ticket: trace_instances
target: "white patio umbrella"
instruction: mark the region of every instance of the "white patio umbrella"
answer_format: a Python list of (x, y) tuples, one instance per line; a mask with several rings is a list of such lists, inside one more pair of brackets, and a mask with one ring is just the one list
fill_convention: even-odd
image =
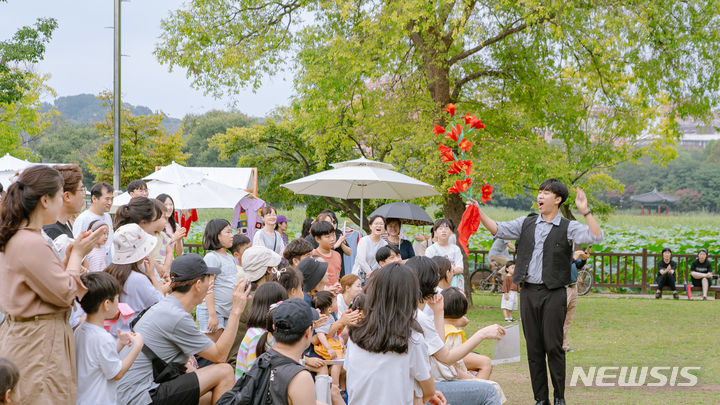
[[(230, 187), (226, 185), (207, 179), (200, 179), (199, 181), (181, 184), (170, 183), (158, 180), (152, 180), (147, 183), (148, 190), (150, 198), (154, 198), (161, 194), (166, 194), (170, 195), (174, 202), (175, 208), (181, 210), (187, 209), (212, 208), (233, 208), (237, 203), (241, 199), (248, 195), (246, 191)], [(132, 197), (126, 192), (115, 197), (113, 203), (113, 207), (118, 207), (127, 204)]]
[(403, 200), (426, 196), (437, 195), (437, 191), (430, 185), (414, 178), (392, 170), (393, 165), (361, 158), (353, 160), (332, 164), (333, 169), (325, 171), (301, 178), (282, 185), (297, 194), (324, 196), (345, 199), (360, 199), (361, 203), (360, 212), (360, 226), (362, 230), (363, 222), (364, 198), (378, 198)]

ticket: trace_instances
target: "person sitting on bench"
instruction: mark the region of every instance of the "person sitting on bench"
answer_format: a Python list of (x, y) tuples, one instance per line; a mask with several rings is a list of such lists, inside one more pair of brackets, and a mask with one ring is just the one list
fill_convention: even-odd
[(655, 299), (660, 299), (662, 295), (662, 291), (665, 286), (669, 287), (673, 293), (673, 299), (680, 299), (676, 290), (676, 284), (675, 271), (677, 268), (677, 261), (671, 260), (672, 254), (670, 248), (664, 248), (662, 251), (662, 260), (658, 261), (656, 266), (657, 270), (656, 279), (657, 287), (657, 291), (655, 295)]
[(707, 292), (713, 276), (712, 271), (712, 263), (707, 259), (708, 253), (707, 249), (703, 248), (699, 250), (697, 258), (692, 262), (690, 270), (691, 279), (694, 287), (702, 287), (702, 299), (707, 301)]

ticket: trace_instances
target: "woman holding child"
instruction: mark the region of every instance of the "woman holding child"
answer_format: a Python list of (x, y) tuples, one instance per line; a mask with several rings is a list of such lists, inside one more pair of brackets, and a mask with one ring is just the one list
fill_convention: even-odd
[(92, 250), (100, 236), (99, 230), (81, 235), (68, 250), (65, 265), (41, 233), (42, 226), (56, 223), (63, 204), (63, 179), (58, 171), (47, 166), (39, 165), (25, 169), (15, 183), (11, 184), (2, 203), (0, 227), (0, 306), (8, 315), (6, 320), (0, 327), (0, 357), (6, 357), (20, 366), (20, 402), (30, 404), (75, 404), (77, 399), (77, 376), (75, 358), (75, 341), (68, 320), (73, 302), (85, 294), (86, 289), (80, 280), (82, 258)]

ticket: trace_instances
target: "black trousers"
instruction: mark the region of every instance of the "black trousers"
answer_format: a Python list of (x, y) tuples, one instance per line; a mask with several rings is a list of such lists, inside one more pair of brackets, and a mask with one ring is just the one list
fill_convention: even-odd
[(544, 285), (524, 283), (521, 293), (521, 317), (526, 344), (529, 368), (535, 401), (549, 400), (547, 377), (547, 366), (549, 366), (550, 374), (554, 392), (554, 398), (564, 398), (564, 394), (566, 371), (566, 363), (565, 352), (562, 347), (563, 341), (563, 326), (566, 314), (567, 302), (566, 288), (547, 289)]
[(665, 273), (667, 274), (662, 274), (658, 275), (657, 280), (657, 291), (662, 291), (664, 287), (668, 287), (672, 292), (676, 291), (676, 283), (675, 274)]

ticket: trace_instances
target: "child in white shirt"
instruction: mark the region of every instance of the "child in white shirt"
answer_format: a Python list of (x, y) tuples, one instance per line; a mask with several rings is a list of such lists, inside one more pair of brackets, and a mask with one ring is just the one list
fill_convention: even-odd
[(453, 277), (451, 281), (451, 286), (464, 290), (464, 277), (463, 273), (464, 269), (463, 257), (460, 248), (454, 243), (450, 243), (451, 236), (454, 235), (455, 228), (452, 222), (444, 218), (436, 221), (433, 227), (433, 234), (436, 241), (425, 251), (425, 256), (429, 258), (437, 256), (446, 257), (452, 263)]
[[(122, 288), (114, 277), (104, 272), (96, 272), (84, 275), (80, 278), (88, 290), (80, 303), (87, 316), (86, 321), (79, 325), (75, 331), (78, 390), (77, 404), (117, 404), (117, 381), (123, 377), (137, 357), (143, 346), (143, 337), (133, 332), (119, 332), (117, 343), (104, 326), (104, 321), (115, 319), (118, 313), (118, 301)], [(131, 350), (124, 359), (120, 359), (118, 352), (125, 346), (132, 346)]]

